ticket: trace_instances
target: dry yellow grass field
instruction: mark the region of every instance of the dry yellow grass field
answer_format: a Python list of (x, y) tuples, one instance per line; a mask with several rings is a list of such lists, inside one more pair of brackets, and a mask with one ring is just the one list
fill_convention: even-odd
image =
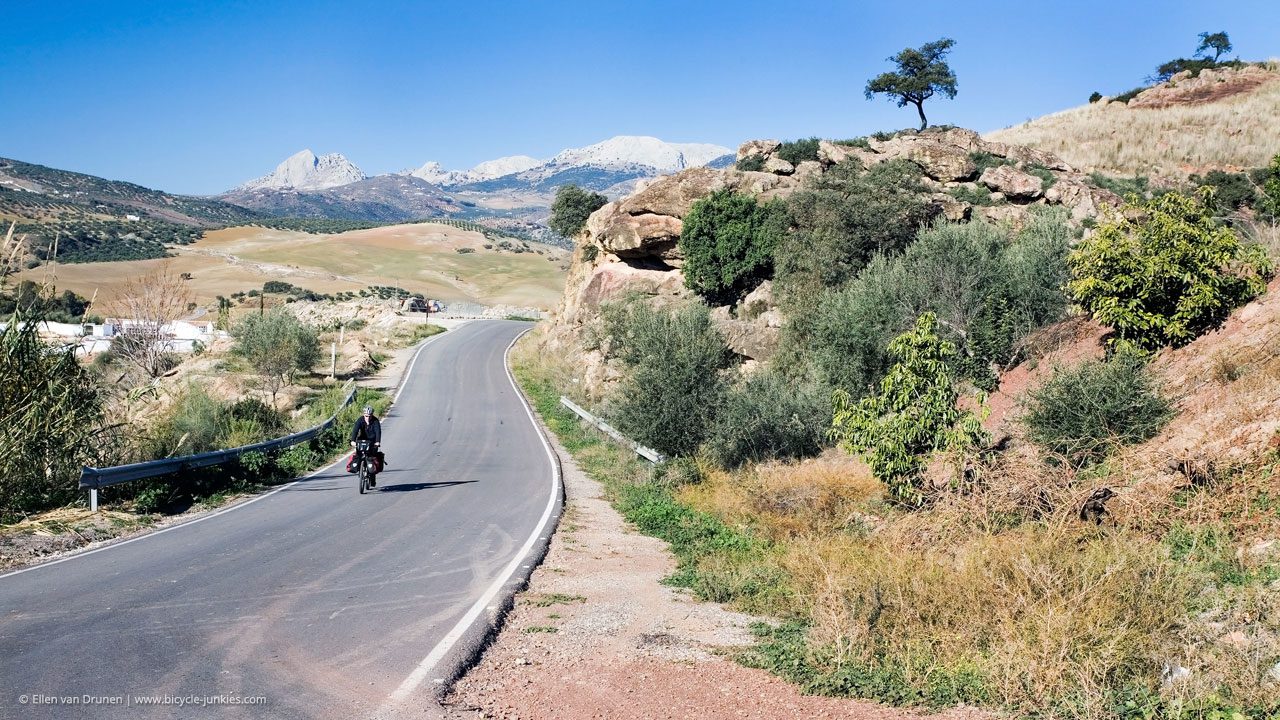
[[(175, 259), (55, 265), (23, 272), (21, 279), (40, 279), (53, 272), (57, 286), (91, 298), (96, 291), (98, 303), (111, 303), (128, 277), (150, 272), (163, 262), (172, 262), (174, 272), (191, 273), (191, 288), (199, 304), (208, 305), (218, 296), (260, 288), (268, 280), (281, 280), (321, 293), (356, 291), (372, 285), (396, 286), (442, 300), (552, 308), (562, 295), (568, 252), (546, 246), (534, 246), (544, 254), (500, 252), (483, 247), (488, 242), (481, 234), (444, 225), (424, 223), (375, 228), (332, 235), (318, 235), (253, 227), (241, 227), (212, 231), (194, 245), (174, 248)], [(457, 253), (460, 248), (470, 248), (473, 252)]]
[(1089, 104), (1049, 115), (1019, 125), (985, 134), (987, 140), (1025, 145), (1052, 152), (1078, 168), (1127, 175), (1179, 178), (1213, 169), (1237, 170), (1241, 168), (1265, 166), (1280, 150), (1280, 125), (1275, 120), (1280, 114), (1280, 65), (1273, 61), (1268, 66), (1275, 78), (1248, 91), (1209, 102), (1153, 108), (1134, 107), (1115, 102)]

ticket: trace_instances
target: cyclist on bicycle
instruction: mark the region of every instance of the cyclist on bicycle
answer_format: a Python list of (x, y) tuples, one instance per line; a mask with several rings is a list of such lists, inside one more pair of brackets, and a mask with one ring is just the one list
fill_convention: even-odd
[(357, 420), (351, 434), (351, 447), (357, 447), (356, 440), (366, 440), (370, 442), (369, 458), (370, 462), (369, 483), (371, 487), (376, 486), (375, 478), (382, 465), (382, 455), (380, 450), (381, 434), (381, 428), (379, 419), (373, 415), (373, 408), (367, 405), (363, 407), (361, 417)]

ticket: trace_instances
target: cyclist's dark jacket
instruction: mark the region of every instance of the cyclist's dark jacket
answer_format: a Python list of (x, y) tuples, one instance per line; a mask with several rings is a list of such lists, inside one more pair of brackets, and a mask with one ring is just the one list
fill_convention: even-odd
[(351, 434), (351, 441), (363, 439), (368, 440), (374, 443), (380, 443), (381, 439), (381, 428), (379, 419), (375, 416), (370, 417), (367, 424), (363, 414), (357, 421)]

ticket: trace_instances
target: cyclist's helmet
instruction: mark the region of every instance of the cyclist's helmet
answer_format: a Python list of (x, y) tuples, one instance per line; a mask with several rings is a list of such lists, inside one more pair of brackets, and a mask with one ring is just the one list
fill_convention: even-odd
[(372, 407), (368, 405), (363, 407), (362, 412), (365, 415), (372, 415), (373, 411)]

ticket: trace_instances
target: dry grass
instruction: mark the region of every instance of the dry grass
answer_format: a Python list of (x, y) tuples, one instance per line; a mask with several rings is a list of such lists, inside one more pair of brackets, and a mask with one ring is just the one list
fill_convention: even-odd
[[(896, 512), (882, 504), (883, 487), (858, 463), (835, 454), (793, 465), (773, 464), (732, 474), (710, 470), (701, 485), (682, 490), (681, 500), (771, 539), (778, 547), (802, 614), (811, 620), (809, 640), (816, 662), (832, 673), (844, 665), (900, 668), (909, 682), (924, 687), (936, 673), (974, 673), (993, 703), (1023, 711), (1048, 712), (1050, 716), (1106, 717), (1121, 688), (1158, 689), (1163, 664), (1174, 661), (1194, 670), (1189, 680), (1167, 690), (1164, 697), (1201, 697), (1226, 690), (1236, 703), (1268, 702), (1265, 674), (1280, 656), (1280, 600), (1260, 586), (1225, 587), (1203, 569), (1211, 565), (1172, 558), (1166, 537), (1175, 528), (1210, 528), (1230, 516), (1238, 533), (1223, 561), (1241, 572), (1263, 572), (1269, 556), (1232, 555), (1243, 538), (1277, 537), (1280, 518), (1272, 508), (1241, 517), (1239, 511), (1272, 497), (1280, 507), (1280, 486), (1259, 468), (1237, 477), (1223, 493), (1187, 492), (1186, 483), (1147, 481), (1126, 489), (1120, 469), (1077, 474), (1047, 466), (1031, 452), (1011, 453), (962, 491), (948, 493), (928, 511)], [(1113, 514), (1102, 527), (1078, 522), (1077, 509), (1093, 488), (1110, 483), (1122, 493), (1109, 507)]]
[(1248, 92), (1210, 103), (1159, 108), (1132, 108), (1120, 103), (1095, 103), (1048, 115), (1018, 126), (988, 133), (986, 139), (1025, 145), (1055, 153), (1074, 166), (1086, 170), (1099, 170), (1118, 174), (1178, 178), (1216, 168), (1231, 169), (1265, 166), (1280, 149), (1280, 125), (1273, 120), (1280, 114), (1280, 68), (1273, 62), (1269, 69), (1279, 72), (1276, 79)]

